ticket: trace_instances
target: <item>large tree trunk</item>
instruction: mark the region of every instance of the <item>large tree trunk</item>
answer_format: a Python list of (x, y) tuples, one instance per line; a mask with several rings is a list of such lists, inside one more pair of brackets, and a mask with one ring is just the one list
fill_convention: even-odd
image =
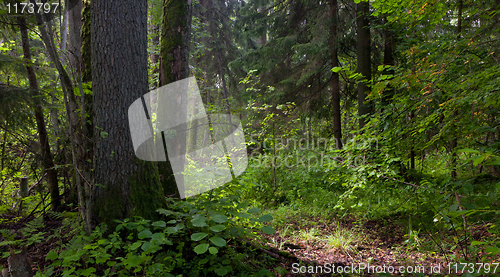
[(44, 118), (42, 105), (41, 105), (39, 88), (34, 70), (30, 63), (32, 63), (29, 43), (28, 32), (25, 18), (21, 16), (17, 18), (21, 34), (23, 52), (24, 58), (27, 63), (26, 67), (28, 75), (29, 85), (32, 91), (34, 104), (33, 106), (41, 148), (42, 164), (47, 174), (48, 186), (51, 198), (51, 205), (53, 210), (57, 210), (60, 205), (60, 198), (58, 184), (57, 173), (53, 162)]
[[(189, 46), (190, 42), (192, 9), (190, 0), (164, 0), (163, 5), (163, 11), (162, 32), (160, 48), (160, 87), (189, 77), (189, 66), (188, 62), (189, 56)], [(166, 193), (170, 195), (180, 196), (174, 176), (172, 168), (169, 161), (159, 164), (161, 173), (163, 178), (163, 187)], [(177, 102), (159, 99), (158, 103), (170, 103), (172, 107), (160, 109), (166, 113), (171, 109), (177, 109), (176, 105), (184, 106), (187, 105), (187, 97), (181, 93)], [(186, 145), (181, 145), (175, 149), (169, 149), (169, 151), (173, 151), (173, 155), (178, 156), (185, 152)], [(175, 122), (185, 122), (186, 114), (178, 113)], [(171, 121), (167, 115), (158, 114), (159, 121), (163, 118)], [(177, 110), (186, 110), (182, 108)]]
[[(340, 149), (343, 145), (342, 140), (341, 121), (340, 98), (340, 87), (339, 72), (332, 72), (332, 109), (333, 113), (334, 133), (335, 142), (336, 148)], [(337, 29), (338, 21), (338, 5), (337, 0), (330, 0), (330, 14), (331, 20), (330, 33), (330, 42), (332, 62), (332, 67), (336, 67), (339, 65), (338, 56), (338, 33)]]
[[(356, 17), (357, 35), (357, 56), (358, 66), (357, 70), (362, 76), (361, 80), (358, 83), (358, 115), (363, 116), (371, 112), (370, 105), (365, 103), (367, 93), (370, 89), (368, 83), (371, 79), (371, 52), (370, 43), (371, 39), (370, 37), (369, 14), (369, 3), (362, 1), (356, 5), (356, 11), (357, 19)], [(365, 124), (365, 119), (360, 118), (359, 123), (360, 128), (363, 128)]]
[(114, 220), (133, 216), (140, 216), (151, 219), (158, 218), (156, 210), (165, 205), (159, 180), (158, 171), (153, 163), (141, 161), (135, 156), (128, 120), (128, 108), (137, 99), (148, 92), (147, 51), (147, 0), (92, 0), (91, 5), (91, 56), (93, 95), (93, 125), (95, 129), (94, 166), (94, 189), (92, 207), (94, 222), (104, 222), (112, 227), (116, 226)]

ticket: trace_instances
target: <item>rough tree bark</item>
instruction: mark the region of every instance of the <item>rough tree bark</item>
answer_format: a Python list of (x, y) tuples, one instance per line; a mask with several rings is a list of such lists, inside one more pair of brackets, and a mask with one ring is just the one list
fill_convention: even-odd
[(112, 220), (135, 216), (140, 216), (151, 219), (158, 218), (157, 209), (165, 206), (165, 199), (162, 192), (157, 168), (154, 163), (141, 161), (135, 156), (128, 121), (128, 108), (137, 99), (148, 92), (147, 51), (147, 0), (92, 0), (91, 5), (91, 59), (93, 94), (93, 103), (94, 149), (94, 188), (92, 206), (94, 223), (105, 222), (112, 228), (117, 225)]

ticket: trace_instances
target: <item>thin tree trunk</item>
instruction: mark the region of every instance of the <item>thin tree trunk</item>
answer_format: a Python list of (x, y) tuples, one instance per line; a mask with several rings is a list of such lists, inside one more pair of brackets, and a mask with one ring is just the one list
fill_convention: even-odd
[[(343, 146), (342, 139), (341, 112), (340, 105), (340, 87), (339, 72), (332, 72), (332, 106), (333, 116), (335, 147), (340, 150)], [(338, 21), (338, 5), (337, 0), (329, 0), (330, 8), (330, 14), (331, 20), (330, 33), (330, 41), (332, 64), (333, 67), (337, 67), (339, 65), (338, 56), (338, 33), (337, 29)]]
[(25, 18), (21, 16), (17, 18), (21, 34), (23, 54), (27, 64), (26, 66), (30, 89), (32, 90), (33, 98), (35, 102), (33, 106), (41, 148), (42, 162), (44, 168), (47, 174), (48, 186), (51, 198), (51, 205), (53, 210), (57, 210), (60, 205), (60, 198), (58, 184), (57, 172), (54, 165), (51, 152), (43, 113), (43, 109), (40, 101), (41, 93), (40, 95), (37, 79), (33, 68), (31, 65), (32, 62), (31, 57), (27, 27)]
[(69, 12), (69, 45), (68, 49), (69, 55), (68, 55), (70, 71), (74, 74), (78, 73), (80, 68), (81, 60), (81, 54), (82, 40), (81, 36), (82, 20), (82, 13), (83, 5), (82, 0), (67, 0), (67, 5)]
[[(451, 172), (451, 176), (454, 181), (457, 177), (457, 167), (458, 159), (456, 151), (457, 145), (457, 138), (456, 125), (452, 124), (451, 128), (454, 133), (454, 135), (451, 141), (450, 146), (452, 152), (451, 165), (452, 169)], [(457, 39), (460, 39), (461, 35), (462, 23), (462, 18), (463, 0), (459, 0), (458, 3), (458, 13), (457, 34)], [(453, 119), (451, 120), (455, 120), (458, 116), (458, 112), (455, 110), (453, 113)]]
[[(264, 25), (263, 32), (260, 37), (259, 40), (260, 43), (259, 43), (261, 47), (265, 47), (264, 46), (267, 42), (267, 26), (265, 26)], [(265, 6), (259, 9), (258, 10), (259, 13), (263, 13), (267, 11), (266, 10)], [(213, 0), (208, 0), (211, 1)], [(264, 16), (266, 16), (265, 14)]]
[[(384, 48), (383, 65), (390, 66), (394, 66), (394, 37), (392, 32), (388, 26), (386, 26), (383, 31), (384, 44)], [(391, 100), (394, 95), (394, 88), (390, 85), (383, 91), (382, 102), (382, 106), (384, 107), (388, 105), (391, 101)], [(383, 74), (390, 75), (394, 73), (393, 68), (389, 69), (385, 69)], [(383, 20), (385, 24), (388, 24), (385, 18)]]
[(64, 54), (65, 56), (65, 51), (67, 48), (68, 27), (68, 16), (69, 14), (67, 6), (64, 11), (64, 15), (61, 28), (60, 27), (61, 39), (61, 43), (60, 47), (61, 51), (61, 57), (60, 55), (61, 62), (64, 66), (65, 62), (65, 59)]
[(81, 74), (82, 82), (86, 83), (91, 81), (92, 77), (91, 72), (91, 56), (90, 33), (90, 26), (91, 20), (90, 5), (89, 1), (84, 1), (83, 6), (82, 15), (81, 38), (82, 42), (81, 51)]
[[(35, 13), (36, 18), (38, 26), (40, 31), (41, 37), (46, 47), (47, 51), (59, 74), (61, 79), (62, 84), (65, 88), (68, 94), (69, 98), (69, 107), (70, 109), (68, 115), (74, 131), (79, 130), (79, 118), (76, 112), (77, 107), (76, 98), (73, 85), (68, 73), (63, 66), (59, 57), (56, 50), (52, 35), (49, 27), (49, 31), (45, 28), (46, 24), (44, 22), (41, 14)], [(77, 141), (77, 146), (82, 144)], [(30, 0), (34, 3), (34, 0)]]
[[(357, 19), (356, 17), (357, 33), (357, 56), (358, 66), (357, 70), (362, 76), (361, 80), (358, 83), (358, 115), (363, 116), (368, 114), (371, 112), (370, 105), (365, 103), (367, 94), (370, 90), (368, 84), (371, 79), (371, 49), (370, 44), (371, 40), (370, 36), (369, 11), (369, 3), (362, 1), (356, 5), (356, 11)], [(365, 126), (365, 119), (361, 118), (359, 120), (359, 127), (362, 128)]]

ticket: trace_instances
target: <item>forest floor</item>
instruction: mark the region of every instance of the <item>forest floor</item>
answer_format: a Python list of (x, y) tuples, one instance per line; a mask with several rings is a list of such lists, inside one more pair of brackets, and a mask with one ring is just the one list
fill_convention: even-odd
[[(454, 252), (444, 250), (440, 253), (423, 249), (434, 244), (429, 235), (417, 234), (409, 240), (407, 226), (402, 225), (399, 219), (368, 220), (360, 224), (348, 219), (339, 222), (333, 219), (325, 221), (324, 217), (307, 218), (307, 223), (301, 223), (298, 218), (292, 216), (284, 228), (272, 235), (264, 235), (267, 246), (290, 253), (293, 258), (282, 258), (280, 266), (287, 269), (288, 273), (280, 276), (408, 276), (460, 276), (464, 274), (455, 265), (457, 259), (463, 256), (459, 245)], [(479, 228), (474, 236), (489, 236), (485, 228)], [(480, 261), (481, 253), (473, 255), (475, 260)], [(344, 271), (342, 275), (338, 273)]]
[[(310, 217), (301, 223), (300, 216), (295, 215), (285, 219), (274, 236), (262, 234), (252, 245), (258, 247), (264, 242), (265, 246), (261, 246), (262, 255), (269, 255), (275, 259), (275, 264), (266, 267), (278, 276), (419, 276), (458, 276), (463, 274), (447, 266), (452, 261), (447, 260), (447, 256), (460, 253), (449, 253), (445, 256), (439, 253), (419, 250), (417, 244), (433, 243), (426, 240), (420, 233), (421, 240), (409, 246), (407, 228), (397, 220), (366, 221), (360, 224), (351, 219), (339, 221), (334, 219), (327, 220), (323, 217)], [(48, 266), (51, 262), (45, 259), (48, 252), (55, 247), (70, 240), (61, 235), (54, 236), (55, 232), (63, 225), (61, 220), (45, 215), (43, 228), (37, 229), (44, 234), (39, 241), (30, 245), (27, 252), (35, 272)], [(24, 227), (32, 218), (18, 219), (13, 216), (1, 215), (2, 222), (12, 223), (0, 223), (0, 229), (6, 229), (16, 233), (16, 238), (20, 238), (19, 230)], [(7, 269), (7, 258), (1, 258), (0, 265)], [(339, 268), (349, 271), (339, 275)]]

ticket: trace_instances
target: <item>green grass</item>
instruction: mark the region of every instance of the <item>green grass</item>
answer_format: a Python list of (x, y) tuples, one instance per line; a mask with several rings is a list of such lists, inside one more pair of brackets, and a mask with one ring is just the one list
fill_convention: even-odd
[(363, 237), (358, 232), (339, 227), (335, 229), (335, 231), (324, 239), (327, 247), (333, 250), (342, 251), (348, 253), (355, 252), (356, 245), (363, 242)]
[(307, 230), (300, 230), (296, 238), (299, 240), (304, 241), (308, 243), (312, 243), (317, 241), (319, 238), (319, 232), (318, 230), (314, 228), (311, 228)]

